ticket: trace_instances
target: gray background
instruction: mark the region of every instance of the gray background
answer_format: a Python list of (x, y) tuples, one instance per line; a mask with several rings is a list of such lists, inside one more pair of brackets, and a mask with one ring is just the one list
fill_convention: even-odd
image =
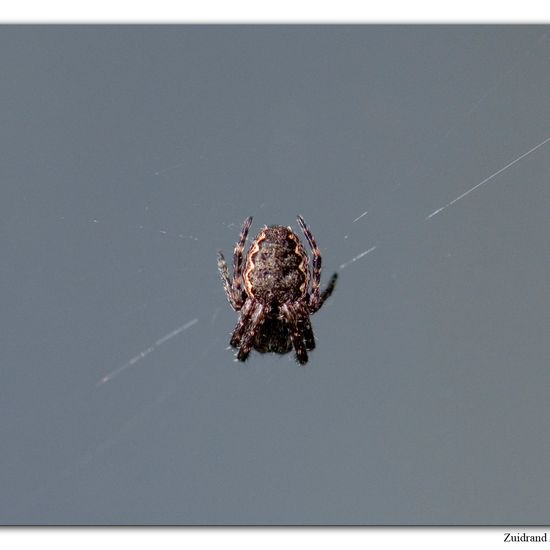
[[(0, 522), (6, 524), (547, 524), (550, 511), (549, 308), (550, 142), (550, 36), (548, 27), (307, 26), (205, 27), (5, 27), (0, 28), (0, 140), (2, 265)], [(298, 212), (309, 222), (324, 254), (324, 282), (335, 269), (341, 274), (334, 296), (313, 319), (318, 345), (305, 369), (298, 367), (291, 356), (253, 355), (245, 365), (235, 363), (226, 343), (237, 317), (226, 302), (216, 269), (216, 253), (221, 247), (229, 257), (243, 219), (254, 214), (253, 235), (266, 222), (295, 226)], [(431, 218), (427, 217), (538, 145), (536, 149)]]

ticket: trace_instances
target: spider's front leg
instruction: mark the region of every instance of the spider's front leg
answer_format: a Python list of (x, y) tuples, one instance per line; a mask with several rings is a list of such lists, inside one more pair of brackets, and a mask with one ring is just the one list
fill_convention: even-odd
[(305, 346), (308, 351), (315, 349), (316, 346), (315, 339), (310, 319), (309, 318), (309, 314), (305, 314), (302, 322), (300, 323), (304, 338)]
[(257, 335), (269, 312), (269, 307), (254, 301), (255, 306), (254, 307), (248, 324), (242, 336), (242, 340), (240, 342), (240, 347), (237, 356), (238, 361), (245, 361), (248, 357), (250, 352), (254, 346)]
[(241, 309), (239, 319), (232, 334), (230, 342), (230, 346), (234, 348), (240, 347), (242, 337), (246, 330), (250, 322), (250, 318), (253, 310), (254, 301), (250, 299), (247, 299)]
[[(285, 320), (288, 324), (290, 334), (292, 343), (295, 350), (297, 362), (301, 365), (305, 365), (308, 361), (308, 356), (305, 343), (304, 342), (304, 335), (301, 328), (301, 323), (299, 320), (299, 315), (294, 306), (287, 303), (281, 306), (281, 311)], [(309, 335), (308, 333), (308, 340), (310, 344)]]

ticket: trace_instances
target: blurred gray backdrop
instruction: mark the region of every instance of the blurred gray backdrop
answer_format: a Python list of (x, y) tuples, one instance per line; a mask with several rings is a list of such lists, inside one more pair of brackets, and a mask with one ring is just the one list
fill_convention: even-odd
[[(0, 27), (0, 165), (2, 266), (0, 517), (1, 524), (344, 524), (348, 525), (517, 524), (547, 523), (550, 511), (549, 304), (550, 28), (542, 26), (6, 26)], [(226, 344), (237, 317), (226, 301), (216, 268), (217, 249), (230, 255), (244, 217), (254, 215), (253, 236), (263, 224), (296, 225), (297, 213), (308, 221), (323, 253), (325, 283), (334, 270), (341, 273), (334, 296), (313, 319), (318, 345), (304, 369), (289, 356), (252, 355), (246, 364), (236, 364)]]

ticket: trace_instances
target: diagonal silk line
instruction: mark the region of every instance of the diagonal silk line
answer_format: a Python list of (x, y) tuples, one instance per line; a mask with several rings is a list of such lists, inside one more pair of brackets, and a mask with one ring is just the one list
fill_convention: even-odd
[(424, 221), (427, 221), (465, 197), (503, 172), (547, 143), (550, 139), (548, 136), (547, 138), (503, 167), (480, 182), (445, 205), (439, 208), (427, 216)]

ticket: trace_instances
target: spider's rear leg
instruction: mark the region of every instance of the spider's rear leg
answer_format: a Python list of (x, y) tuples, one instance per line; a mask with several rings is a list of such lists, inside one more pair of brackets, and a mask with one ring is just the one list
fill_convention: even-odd
[(312, 254), (312, 279), (311, 283), (312, 287), (311, 294), (311, 301), (315, 303), (319, 302), (322, 264), (321, 252), (311, 231), (305, 222), (301, 215), (297, 215), (297, 220), (310, 247)]
[(239, 301), (235, 299), (231, 280), (229, 276), (227, 264), (222, 251), (218, 251), (218, 259), (217, 263), (219, 272), (221, 277), (225, 293), (230, 304), (234, 310), (238, 311), (242, 306), (242, 305)]
[(233, 256), (233, 290), (234, 298), (237, 299), (242, 293), (242, 271), (244, 260), (243, 253), (247, 238), (250, 226), (252, 222), (252, 216), (248, 216), (243, 222), (239, 239), (235, 246)]
[(226, 295), (230, 303), (234, 310), (239, 311), (243, 306), (245, 299), (245, 293), (242, 286), (243, 253), (250, 226), (253, 218), (249, 217), (244, 220), (238, 242), (235, 246), (233, 256), (233, 279), (230, 278), (226, 261), (222, 252), (218, 251), (218, 268), (222, 281)]
[(311, 313), (314, 313), (319, 310), (326, 300), (329, 298), (333, 291), (338, 277), (338, 273), (334, 273), (329, 281), (328, 285), (318, 298), (315, 303), (313, 295), (310, 303)]
[(298, 215), (297, 220), (312, 251), (312, 277), (310, 298), (309, 299), (310, 313), (316, 313), (334, 290), (336, 281), (338, 276), (336, 272), (333, 274), (325, 290), (321, 294), (320, 289), (322, 265), (322, 259), (320, 250), (314, 237), (309, 228), (306, 224), (302, 216)]

